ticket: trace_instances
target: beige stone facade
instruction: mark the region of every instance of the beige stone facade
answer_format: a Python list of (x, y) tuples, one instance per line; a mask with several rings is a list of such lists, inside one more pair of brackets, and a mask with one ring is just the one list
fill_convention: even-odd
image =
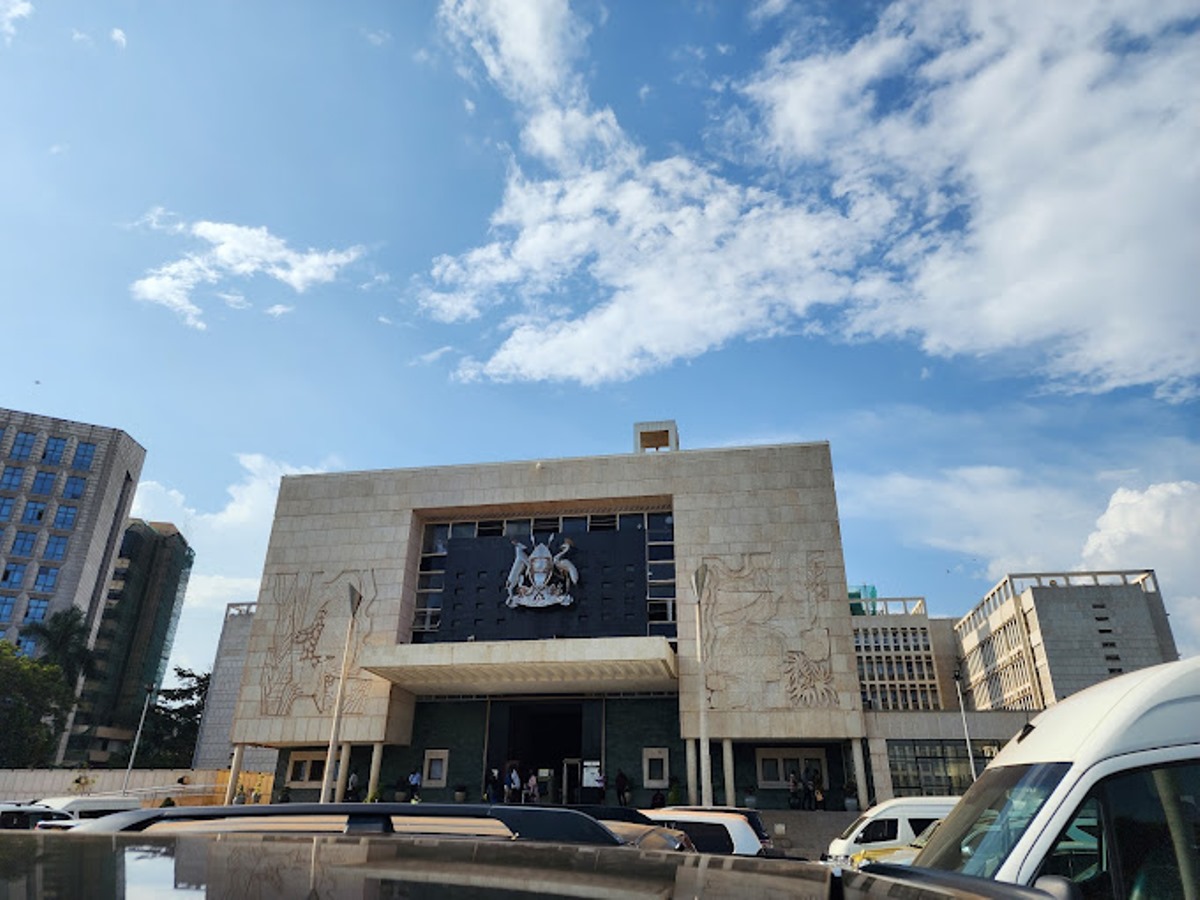
[[(345, 791), (347, 772), (369, 768), (369, 791), (403, 793), (408, 770), (425, 771), (427, 789), (489, 791), (490, 772), (522, 766), (559, 799), (579, 799), (581, 784), (604, 796), (600, 773), (631, 772), (648, 803), (651, 789), (678, 784), (693, 802), (744, 803), (743, 790), (757, 788), (762, 806), (788, 803), (788, 770), (812, 767), (832, 801), (882, 799), (897, 793), (952, 792), (970, 783), (969, 755), (978, 756), (976, 768), (1024, 723), (1022, 713), (961, 713), (954, 678), (960, 659), (951, 619), (928, 619), (921, 598), (851, 604), (847, 589), (829, 444), (817, 443), (711, 450), (680, 450), (673, 421), (634, 426), (634, 453), (613, 456), (286, 477), (282, 483), (232, 726), (236, 770), (247, 745), (281, 749), (276, 781), (300, 790)], [(328, 784), (336, 760), (338, 785)]]

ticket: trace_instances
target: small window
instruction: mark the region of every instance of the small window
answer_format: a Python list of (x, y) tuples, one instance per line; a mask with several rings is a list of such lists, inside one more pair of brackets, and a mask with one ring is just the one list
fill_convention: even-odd
[(86, 479), (79, 476), (68, 476), (65, 483), (62, 496), (66, 499), (80, 499), (83, 497), (86, 485)]
[(49, 437), (40, 460), (44, 463), (55, 465), (60, 464), (66, 447), (66, 439), (61, 437)]
[(37, 535), (34, 532), (18, 531), (14, 538), (11, 550), (11, 554), (15, 556), (32, 556)]
[(21, 519), (21, 523), (32, 524), (36, 524), (41, 523), (44, 517), (47, 506), (46, 502), (27, 500)]
[(56, 473), (51, 471), (39, 471), (35, 476), (30, 492), (37, 495), (50, 495), (53, 491), (56, 479)]
[(57, 510), (53, 525), (54, 528), (64, 530), (71, 530), (75, 523), (78, 511), (76, 507), (60, 505)]
[(0, 623), (7, 623), (11, 621), (16, 600), (16, 597), (11, 595), (0, 595)]
[(36, 438), (36, 433), (22, 431), (17, 433), (12, 447), (10, 453), (10, 457), (14, 459), (24, 460), (30, 457)]
[(65, 558), (68, 545), (68, 537), (57, 535), (51, 535), (48, 539), (42, 554), (43, 559), (60, 561)]
[(89, 471), (92, 465), (96, 449), (95, 443), (80, 442), (76, 448), (72, 464), (72, 468), (82, 471)]
[(27, 564), (10, 562), (6, 564), (3, 574), (0, 577), (0, 584), (7, 588), (13, 589), (17, 589), (21, 587), (23, 583)]
[(667, 747), (645, 747), (643, 751), (643, 765), (642, 782), (644, 787), (648, 789), (664, 789), (669, 787), (669, 752)]
[(59, 573), (59, 567), (40, 566), (35, 579), (34, 590), (40, 592), (49, 593), (54, 591)]
[(428, 788), (443, 788), (447, 787), (449, 749), (437, 749), (435, 750), (425, 750), (424, 758), (422, 786)]
[(23, 481), (24, 473), (24, 468), (19, 466), (6, 466), (0, 476), (0, 489), (13, 490), (20, 490)]
[(44, 620), (48, 607), (49, 601), (44, 599), (37, 598), (29, 600), (24, 619), (24, 623), (41, 622)]
[(31, 658), (36, 654), (36, 642), (33, 638), (21, 637), (17, 641), (18, 653), (24, 656)]
[(291, 754), (289, 759), (288, 782), (289, 786), (302, 788), (319, 787), (323, 780), (326, 760), (326, 751), (296, 751)]
[(14, 504), (14, 498), (10, 497), (0, 497), (0, 522), (9, 521), (11, 518), (12, 511)]

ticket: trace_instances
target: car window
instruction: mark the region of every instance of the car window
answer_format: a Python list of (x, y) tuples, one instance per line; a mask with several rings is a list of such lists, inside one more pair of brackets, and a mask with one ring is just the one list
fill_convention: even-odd
[(0, 814), (0, 829), (29, 829), (28, 817), (24, 812), (16, 811), (5, 811)]
[(1200, 793), (1200, 764), (1190, 763), (1144, 768), (1115, 775), (1096, 783), (1054, 845), (1038, 874), (1063, 875), (1078, 884), (1086, 900), (1182, 900), (1186, 895), (1184, 885), (1200, 884), (1200, 817), (1196, 808)]
[(920, 835), (923, 832), (934, 822), (938, 820), (937, 816), (917, 818), (910, 818), (909, 821), (914, 836)]
[(898, 818), (877, 818), (866, 826), (858, 839), (858, 843), (865, 844), (896, 840), (898, 836)]
[(690, 838), (697, 851), (704, 853), (731, 854), (734, 849), (733, 841), (726, 827), (720, 824), (692, 821), (669, 822), (669, 827), (684, 831)]

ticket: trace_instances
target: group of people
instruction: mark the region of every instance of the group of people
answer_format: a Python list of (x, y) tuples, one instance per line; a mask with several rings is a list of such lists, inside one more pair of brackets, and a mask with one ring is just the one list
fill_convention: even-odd
[(490, 803), (535, 804), (541, 801), (541, 790), (536, 771), (531, 769), (527, 777), (522, 777), (518, 765), (514, 763), (510, 765), (506, 775), (502, 778), (498, 769), (494, 768), (489, 769), (485, 782), (485, 799)]
[(812, 766), (806, 766), (800, 777), (793, 769), (789, 774), (788, 782), (789, 798), (789, 807), (793, 809), (809, 810), (824, 809), (824, 795), (819, 771)]

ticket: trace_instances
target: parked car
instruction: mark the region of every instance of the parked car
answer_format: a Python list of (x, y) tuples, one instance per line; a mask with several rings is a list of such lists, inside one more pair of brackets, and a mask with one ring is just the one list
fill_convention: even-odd
[(895, 797), (871, 807), (829, 844), (827, 852), (822, 858), (832, 865), (848, 865), (854, 855), (865, 850), (883, 850), (898, 849), (908, 845), (933, 822), (946, 816), (960, 800), (957, 796)]
[[(917, 866), (970, 874), (1051, 890), (1061, 897), (1097, 897), (1136, 900), (1200, 896), (1200, 699), (1200, 656), (1115, 677), (1064, 699), (1033, 718), (996, 756), (914, 861)], [(887, 866), (867, 866), (867, 871), (887, 870)]]
[(688, 852), (696, 852), (696, 848), (686, 832), (660, 825), (644, 824), (629, 821), (600, 819), (601, 823), (611, 831), (625, 844), (643, 850), (662, 850)]
[(916, 857), (924, 847), (942, 820), (938, 819), (925, 828), (911, 843), (900, 847), (878, 848), (871, 848), (862, 850), (852, 856), (849, 864), (854, 867), (860, 867), (869, 863), (884, 862), (895, 865), (911, 865)]
[(693, 809), (665, 808), (640, 809), (642, 814), (655, 823), (686, 832), (696, 849), (703, 853), (728, 854), (742, 856), (767, 856), (769, 851), (746, 817), (737, 813), (698, 808)]
[(765, 855), (771, 855), (774, 848), (774, 841), (763, 820), (758, 810), (747, 807), (710, 807), (673, 805), (661, 809), (701, 810), (707, 809), (718, 812), (729, 812), (744, 817), (758, 836), (764, 848), (769, 852)]
[(76, 820), (97, 818), (117, 812), (140, 809), (142, 805), (141, 800), (135, 796), (119, 795), (87, 794), (43, 798), (37, 801), (39, 805), (58, 810)]
[(37, 803), (0, 803), (0, 829), (7, 830), (31, 830), (40, 823), (55, 820), (61, 820), (74, 821), (68, 814)]

